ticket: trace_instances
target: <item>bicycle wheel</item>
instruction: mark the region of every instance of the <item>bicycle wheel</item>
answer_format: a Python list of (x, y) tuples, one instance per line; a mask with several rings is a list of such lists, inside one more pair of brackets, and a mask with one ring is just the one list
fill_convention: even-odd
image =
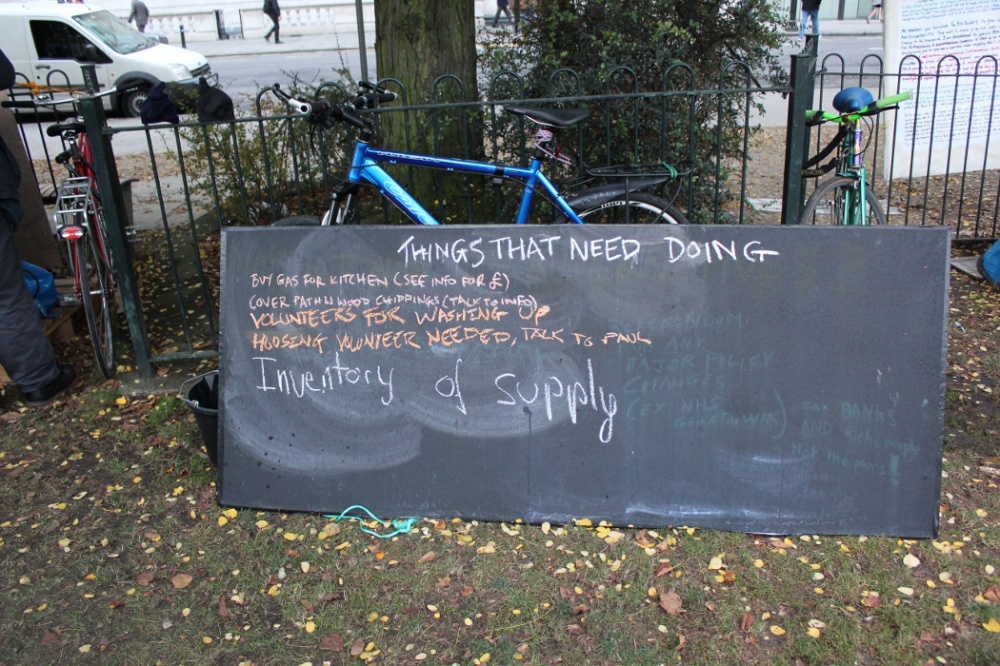
[(636, 192), (612, 200), (577, 213), (587, 224), (652, 224), (656, 223), (677, 224), (687, 224), (689, 220), (671, 204), (658, 196), (642, 192)]
[(856, 221), (860, 214), (857, 209), (860, 198), (858, 188), (859, 183), (856, 179), (845, 177), (837, 177), (826, 182), (816, 189), (806, 203), (800, 223), (806, 225), (840, 226), (875, 225), (887, 224), (886, 216), (879, 202), (870, 190), (866, 190), (867, 211), (866, 220)]
[(113, 332), (113, 310), (114, 304), (110, 268), (92, 230), (88, 229), (86, 234), (72, 243), (73, 261), (74, 270), (80, 281), (81, 299), (95, 355), (102, 373), (109, 378), (115, 375)]

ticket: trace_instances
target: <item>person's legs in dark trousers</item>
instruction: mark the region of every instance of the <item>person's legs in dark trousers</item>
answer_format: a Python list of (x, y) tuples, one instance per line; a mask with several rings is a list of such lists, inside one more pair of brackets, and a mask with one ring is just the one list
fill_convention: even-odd
[(21, 217), (20, 206), (16, 201), (0, 200), (0, 362), (14, 383), (25, 393), (42, 390), (60, 375), (52, 345), (43, 331), (38, 311), (26, 287), (22, 271), (20, 256), (16, 246), (14, 223)]
[(270, 16), (273, 24), (272, 28), (266, 33), (265, 38), (268, 41), (273, 33), (275, 43), (280, 43), (279, 32), (280, 21), (275, 16)]

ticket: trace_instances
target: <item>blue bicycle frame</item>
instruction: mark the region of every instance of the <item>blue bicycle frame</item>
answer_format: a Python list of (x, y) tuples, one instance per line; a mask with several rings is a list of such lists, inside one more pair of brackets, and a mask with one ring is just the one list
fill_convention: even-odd
[(456, 172), (517, 179), (525, 182), (525, 189), (515, 224), (527, 224), (535, 187), (540, 187), (547, 192), (569, 221), (579, 224), (584, 223), (541, 170), (541, 160), (533, 158), (528, 168), (497, 165), (475, 161), (438, 157), (378, 149), (363, 141), (357, 141), (348, 180), (356, 184), (368, 183), (377, 187), (382, 195), (388, 199), (416, 223), (424, 225), (436, 225), (441, 224), (388, 173), (378, 165), (382, 163), (437, 169)]

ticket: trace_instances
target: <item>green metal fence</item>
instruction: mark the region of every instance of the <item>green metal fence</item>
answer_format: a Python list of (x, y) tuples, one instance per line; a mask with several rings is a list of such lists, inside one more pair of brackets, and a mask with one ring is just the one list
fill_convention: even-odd
[[(800, 177), (803, 162), (823, 140), (804, 127), (805, 109), (828, 107), (827, 91), (849, 85), (865, 85), (878, 95), (890, 94), (915, 81), (920, 87), (917, 103), (899, 113), (921, 114), (950, 102), (925, 90), (968, 75), (953, 70), (883, 73), (880, 61), (866, 59), (861, 72), (844, 72), (835, 56), (817, 64), (812, 38), (803, 53), (792, 56), (790, 85), (763, 88), (746, 65), (732, 62), (716, 89), (696, 89), (692, 69), (679, 63), (651, 87), (626, 67), (611, 72), (600, 90), (585, 90), (577, 73), (565, 69), (553, 74), (545, 98), (524, 99), (524, 82), (513, 72), (502, 73), (482, 87), (482, 99), (471, 99), (461, 81), (451, 76), (441, 77), (423, 101), (392, 79), (380, 83), (401, 95), (400, 103), (370, 111), (381, 126), (391, 113), (406, 120), (402, 149), (410, 150), (420, 138), (431, 136), (434, 154), (522, 165), (528, 160), (531, 129), (502, 110), (510, 102), (591, 109), (589, 121), (560, 135), (562, 149), (596, 167), (622, 162), (669, 163), (687, 174), (659, 191), (697, 223), (796, 224), (810, 185)], [(335, 187), (345, 179), (354, 137), (345, 126), (318, 132), (263, 90), (254, 101), (253, 113), (229, 122), (151, 126), (107, 124), (98, 105), (85, 99), (82, 106), (89, 133), (101, 139), (94, 144), (102, 202), (111, 224), (116, 264), (138, 370), (149, 376), (157, 364), (215, 356), (218, 348), (218, 279), (221, 226), (264, 225), (290, 215), (321, 215)], [(984, 239), (997, 237), (997, 173), (985, 163), (966, 162), (957, 184), (953, 175), (911, 174), (874, 183), (888, 197), (891, 224), (949, 224), (957, 239)], [(490, 179), (435, 172), (428, 210), (449, 223), (510, 223), (521, 193)], [(886, 144), (900, 145), (898, 125), (891, 116), (875, 124), (867, 156), (876, 175), (902, 153), (886, 150)], [(777, 146), (757, 148), (761, 101), (767, 99), (773, 114), (776, 100), (784, 100), (785, 127), (767, 130), (781, 139)], [(132, 203), (137, 230), (130, 241), (120, 177), (144, 179), (146, 193)], [(782, 203), (778, 212), (750, 205), (763, 171), (757, 164), (765, 156), (764, 174), (781, 183), (770, 196)], [(374, 193), (362, 200), (364, 221), (393, 224), (399, 217)], [(972, 76), (974, 93), (996, 97), (996, 60), (988, 60)], [(336, 83), (301, 92), (337, 103), (354, 91)], [(414, 170), (399, 170), (396, 178), (408, 186), (418, 186)], [(535, 210), (538, 222), (557, 221), (553, 210)], [(556, 176), (568, 179), (574, 174), (556, 169)]]

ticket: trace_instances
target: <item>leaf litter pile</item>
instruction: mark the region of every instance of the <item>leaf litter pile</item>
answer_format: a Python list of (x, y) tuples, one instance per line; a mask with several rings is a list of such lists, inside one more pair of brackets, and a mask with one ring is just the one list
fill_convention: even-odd
[(216, 502), (215, 477), (189, 409), (172, 395), (125, 397), (117, 380), (104, 381), (88, 359), (86, 339), (59, 348), (85, 375), (63, 400), (39, 411), (25, 408), (10, 388), (0, 395), (0, 581), (5, 601), (0, 610), (0, 663), (189, 664), (707, 664), (1000, 664), (1000, 517), (998, 438), (1000, 427), (1000, 292), (953, 272), (940, 535), (932, 540), (801, 535), (776, 537), (707, 531), (679, 526), (643, 530), (579, 520), (569, 525), (492, 524), (423, 518), (407, 533), (382, 540), (360, 530), (389, 533), (391, 524), (341, 521), (318, 515), (223, 509)]

